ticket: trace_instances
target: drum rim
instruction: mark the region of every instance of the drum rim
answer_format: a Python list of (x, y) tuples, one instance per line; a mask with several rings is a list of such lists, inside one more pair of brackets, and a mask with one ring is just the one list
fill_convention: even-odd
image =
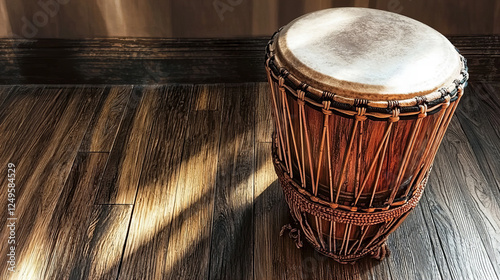
[[(431, 100), (439, 97), (438, 91), (444, 87), (449, 87), (453, 83), (454, 79), (459, 77), (463, 69), (460, 54), (455, 52), (456, 48), (442, 34), (430, 27), (420, 22), (405, 16), (381, 10), (365, 8), (332, 8), (309, 13), (297, 18), (280, 28), (278, 32), (273, 35), (272, 42), (273, 46), (269, 49), (274, 53), (274, 60), (279, 68), (284, 68), (293, 74), (295, 78), (313, 87), (327, 91), (333, 92), (337, 95), (352, 99), (363, 99), (373, 101), (391, 101), (411, 99), (417, 97), (429, 97)], [(286, 41), (288, 31), (304, 18), (311, 17), (317, 13), (326, 11), (328, 16), (328, 10), (342, 10), (344, 9), (371, 10), (371, 13), (378, 12), (376, 17), (383, 17), (383, 14), (391, 14), (415, 22), (415, 26), (420, 26), (427, 28), (421, 32), (430, 32), (429, 35), (436, 35), (446, 44), (441, 47), (446, 48), (445, 60), (442, 65), (447, 65), (444, 67), (438, 67), (432, 70), (432, 76), (438, 78), (432, 78), (431, 81), (423, 80), (419, 80), (417, 76), (411, 78), (407, 76), (402, 84), (407, 84), (401, 88), (394, 88), (389, 84), (387, 84), (388, 88), (382, 84), (365, 83), (354, 80), (339, 78), (333, 72), (333, 75), (326, 74), (312, 66), (306, 64), (299, 58), (295, 54)], [(377, 72), (376, 68), (372, 71)]]
[(368, 111), (373, 111), (372, 117), (377, 118), (389, 118), (395, 108), (401, 109), (401, 117), (417, 115), (424, 105), (426, 113), (430, 113), (439, 111), (443, 103), (452, 102), (457, 99), (457, 96), (462, 94), (469, 78), (467, 60), (461, 55), (457, 49), (458, 55), (461, 61), (461, 68), (459, 77), (449, 84), (427, 94), (406, 99), (374, 100), (348, 97), (310, 85), (292, 73), (276, 59), (276, 53), (273, 46), (282, 28), (275, 32), (266, 46), (265, 53), (265, 65), (269, 82), (274, 82), (279, 83), (299, 99), (299, 91), (304, 92), (304, 101), (315, 107), (324, 107), (324, 102), (327, 101), (331, 102), (329, 108), (343, 110), (346, 115), (356, 115), (348, 112), (357, 112), (359, 107), (364, 107)]

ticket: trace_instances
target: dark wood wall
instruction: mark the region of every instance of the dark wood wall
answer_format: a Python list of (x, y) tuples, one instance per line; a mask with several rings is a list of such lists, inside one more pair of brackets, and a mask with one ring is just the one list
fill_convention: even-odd
[(49, 38), (137, 37), (191, 37), (195, 38), (208, 37), (243, 37), (269, 35), (280, 26), (305, 13), (329, 7), (354, 6), (376, 8), (395, 12), (406, 15), (426, 23), (446, 35), (483, 34), (500, 34), (500, 1), (492, 0), (473, 1), (469, 0), (315, 0), (311, 1), (287, 0), (199, 0), (184, 1), (180, 0), (56, 0), (0, 0), (0, 37)]

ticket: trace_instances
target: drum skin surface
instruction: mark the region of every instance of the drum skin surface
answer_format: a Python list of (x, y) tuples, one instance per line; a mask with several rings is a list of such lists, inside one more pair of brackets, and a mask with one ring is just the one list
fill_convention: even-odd
[(342, 263), (350, 263), (366, 256), (382, 259), (388, 252), (385, 242), (390, 234), (401, 224), (418, 202), (424, 190), (435, 155), (462, 94), (468, 78), (466, 62), (446, 38), (428, 26), (403, 16), (383, 11), (361, 8), (338, 8), (324, 10), (305, 15), (293, 21), (275, 34), (266, 48), (266, 69), (271, 89), (270, 99), (274, 123), (273, 162), (295, 223), (294, 235), (299, 245), (301, 236), (320, 252)]
[(425, 95), (451, 82), (460, 73), (461, 67), (458, 54), (452, 44), (441, 34), (424, 24), (404, 16), (388, 12), (365, 8), (332, 8), (308, 14), (293, 21), (283, 28), (278, 37), (276, 58), (287, 68), (304, 82), (347, 97), (377, 100), (403, 99)]

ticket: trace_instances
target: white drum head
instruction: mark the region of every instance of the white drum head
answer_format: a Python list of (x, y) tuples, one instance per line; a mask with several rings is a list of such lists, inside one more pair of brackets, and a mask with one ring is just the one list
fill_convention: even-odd
[(347, 97), (365, 99), (376, 101), (405, 99), (425, 95), (451, 83), (460, 74), (461, 68), (460, 58), (454, 47), (445, 37), (429, 26), (407, 17), (385, 11), (363, 8), (334, 8), (307, 14), (289, 23), (279, 34), (274, 47), (276, 54), (276, 61), (298, 78), (309, 85)]

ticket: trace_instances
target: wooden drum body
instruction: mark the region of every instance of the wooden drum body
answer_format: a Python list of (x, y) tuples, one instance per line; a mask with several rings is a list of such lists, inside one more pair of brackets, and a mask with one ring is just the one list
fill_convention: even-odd
[[(301, 233), (318, 251), (343, 263), (351, 262), (368, 255), (381, 259), (386, 251), (385, 242), (389, 234), (397, 228), (419, 201), (427, 181), (434, 157), (463, 92), (468, 76), (465, 61), (442, 35), (422, 24), (402, 16), (376, 10), (357, 8), (341, 8), (321, 11), (306, 15), (292, 22), (274, 35), (266, 50), (266, 69), (271, 87), (270, 99), (275, 127), (273, 147), (273, 161), (292, 215)], [(404, 39), (408, 46), (391, 46)], [(368, 37), (374, 47), (365, 46)], [(411, 67), (428, 67), (415, 70)], [(344, 27), (341, 21), (349, 22)]]

